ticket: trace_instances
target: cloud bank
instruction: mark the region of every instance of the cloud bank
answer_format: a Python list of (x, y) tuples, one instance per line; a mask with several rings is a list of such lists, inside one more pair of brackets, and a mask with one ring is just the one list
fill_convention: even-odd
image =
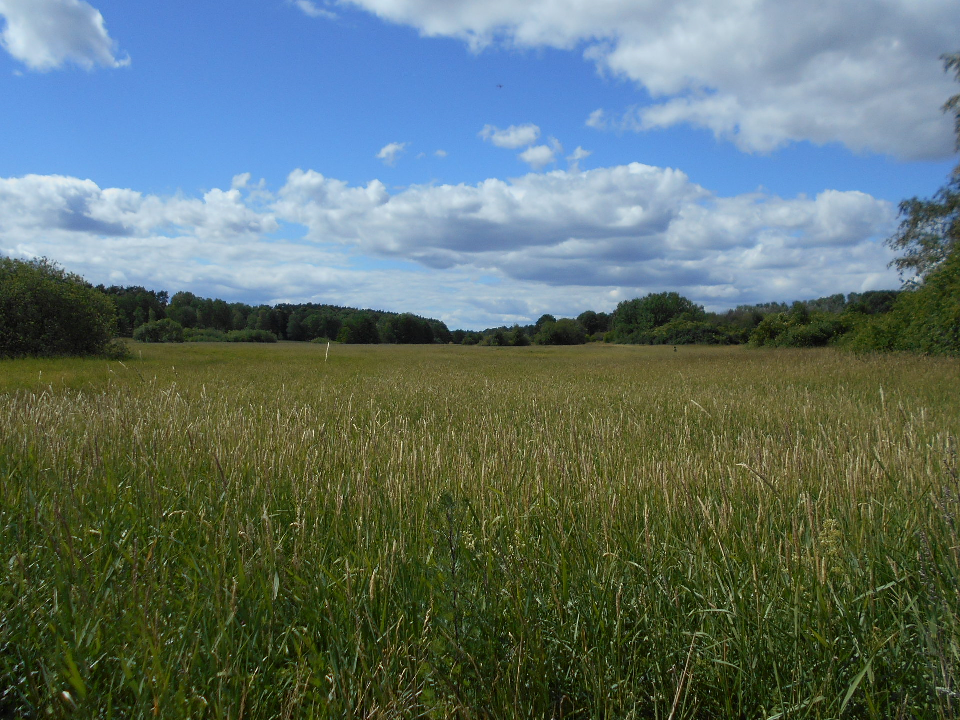
[(96, 66), (114, 68), (129, 65), (129, 57), (118, 59), (115, 54), (115, 43), (108, 35), (101, 12), (82, 0), (0, 0), (0, 14), (6, 22), (0, 41), (7, 52), (33, 70), (46, 71), (61, 67), (69, 62), (89, 70)]
[(100, 188), (94, 181), (55, 175), (0, 179), (0, 252), (12, 256), (50, 256), (94, 282), (137, 284), (251, 301), (319, 301), (406, 310), (441, 317), (451, 324), (476, 327), (533, 319), (543, 311), (559, 314), (612, 309), (618, 301), (651, 292), (672, 289), (717, 310), (741, 303), (802, 298), (896, 285), (896, 275), (885, 267), (889, 256), (878, 241), (894, 227), (894, 208), (862, 192), (826, 190), (814, 197), (781, 198), (759, 193), (720, 198), (676, 170), (633, 163), (584, 171), (559, 170), (508, 180), (492, 179), (476, 184), (413, 186), (392, 195), (378, 179), (357, 187), (311, 170), (295, 170), (275, 194), (250, 181), (247, 174), (236, 175), (229, 190), (212, 189), (197, 197), (145, 195), (130, 189)]
[(960, 20), (956, 0), (864, 0), (857, 2), (822, 0), (536, 0), (520, 3), (509, 0), (343, 0), (389, 21), (416, 27), (423, 35), (461, 38), (477, 51), (494, 42), (523, 47), (578, 49), (604, 74), (627, 78), (646, 90), (655, 101), (642, 107), (602, 109), (590, 115), (587, 123), (597, 128), (607, 121), (621, 128), (647, 130), (685, 123), (704, 128), (750, 152), (767, 152), (790, 142), (841, 143), (853, 150), (886, 153), (907, 159), (942, 158), (951, 154), (952, 130), (938, 108), (954, 90), (940, 68), (939, 54), (956, 51)]

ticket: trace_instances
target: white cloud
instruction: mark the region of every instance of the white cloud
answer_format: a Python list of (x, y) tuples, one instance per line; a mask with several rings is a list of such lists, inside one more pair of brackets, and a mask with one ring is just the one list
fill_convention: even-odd
[(566, 158), (569, 164), (569, 168), (571, 172), (575, 172), (579, 171), (579, 161), (588, 157), (593, 153), (591, 151), (586, 150), (580, 146), (578, 146), (571, 155), (567, 156)]
[(540, 128), (536, 125), (529, 123), (522, 125), (512, 125), (502, 130), (492, 125), (486, 124), (477, 136), (489, 141), (499, 148), (515, 149), (525, 145), (530, 145), (536, 141), (540, 134)]
[(292, 4), (299, 8), (303, 13), (310, 17), (330, 19), (337, 19), (337, 15), (331, 11), (320, 7), (316, 3), (311, 0), (291, 0)]
[(439, 149), (434, 152), (435, 156), (439, 158), (444, 158), (448, 156), (448, 152), (442, 149)]
[[(674, 290), (716, 309), (752, 302), (795, 299), (897, 285), (896, 274), (885, 267), (890, 255), (878, 241), (895, 227), (894, 207), (861, 192), (823, 191), (814, 198), (781, 198), (761, 193), (719, 198), (678, 171), (634, 163), (622, 166), (531, 174), (511, 180), (490, 179), (475, 185), (422, 185), (391, 194), (378, 179), (357, 187), (310, 170), (295, 170), (273, 195), (258, 185), (252, 194), (244, 174), (236, 177), (231, 190), (212, 189), (196, 197), (146, 195), (131, 189), (101, 188), (93, 181), (54, 175), (0, 179), (0, 253), (22, 256), (46, 255), (94, 282), (118, 282), (254, 301), (318, 301), (412, 311), (443, 318), (451, 324), (473, 327), (534, 319), (544, 312), (574, 315), (585, 309), (611, 310), (618, 301), (654, 291)], [(401, 269), (369, 269), (380, 258), (391, 258)]]
[(605, 111), (601, 108), (592, 111), (585, 122), (585, 125), (596, 129), (605, 129), (607, 124), (606, 115)]
[(520, 159), (530, 165), (533, 169), (538, 170), (556, 161), (556, 156), (564, 151), (562, 146), (556, 138), (551, 137), (549, 140), (550, 145), (542, 145), (529, 147), (523, 152), (518, 155)]
[(6, 21), (0, 40), (5, 50), (33, 70), (45, 71), (61, 67), (69, 61), (89, 70), (96, 65), (113, 68), (129, 65), (129, 57), (118, 59), (115, 55), (115, 43), (108, 35), (102, 15), (98, 10), (82, 0), (0, 0), (0, 14)]
[[(628, 78), (647, 90), (656, 102), (631, 113), (626, 126), (643, 130), (685, 123), (707, 128), (748, 151), (767, 151), (793, 141), (839, 142), (854, 150), (888, 153), (904, 158), (948, 157), (953, 133), (938, 108), (954, 90), (937, 56), (955, 51), (960, 25), (956, 0), (863, 0), (859, 2), (758, 0), (533, 0), (523, 3), (500, 0), (348, 0), (384, 19), (417, 27), (423, 35), (458, 37), (477, 50), (494, 41), (524, 47), (584, 48), (584, 55), (605, 73)], [(590, 126), (602, 126), (605, 113), (596, 110), (587, 121)]]
[(393, 142), (381, 148), (375, 157), (381, 160), (388, 166), (393, 166), (395, 163), (398, 157), (404, 150), (408, 143), (404, 142), (403, 143)]
[(541, 169), (547, 165), (555, 162), (555, 150), (547, 145), (531, 146), (523, 152), (519, 154), (520, 159), (527, 163), (533, 168), (537, 170)]

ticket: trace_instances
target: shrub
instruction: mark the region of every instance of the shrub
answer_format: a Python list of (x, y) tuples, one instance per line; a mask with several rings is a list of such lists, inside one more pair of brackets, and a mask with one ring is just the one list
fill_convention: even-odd
[(928, 354), (960, 356), (960, 247), (953, 250), (941, 264), (927, 275), (923, 283), (914, 291), (901, 293), (892, 312), (903, 326), (899, 349), (917, 351)]
[(146, 323), (138, 327), (134, 332), (133, 336), (134, 340), (141, 342), (154, 343), (180, 343), (184, 342), (184, 329), (179, 323), (169, 318)]
[(227, 334), (217, 329), (209, 328), (184, 328), (184, 340), (188, 342), (222, 342), (227, 341)]
[(66, 272), (45, 258), (28, 261), (0, 257), (0, 356), (96, 355), (104, 353), (116, 330), (116, 308), (111, 299), (84, 281), (80, 276)]
[(119, 338), (114, 338), (106, 344), (101, 355), (107, 359), (112, 360), (122, 360), (131, 356), (130, 350), (125, 341)]
[(262, 330), (247, 329), (243, 330), (234, 330), (227, 333), (225, 339), (229, 342), (246, 342), (269, 343), (275, 343), (279, 340), (276, 335), (270, 331)]

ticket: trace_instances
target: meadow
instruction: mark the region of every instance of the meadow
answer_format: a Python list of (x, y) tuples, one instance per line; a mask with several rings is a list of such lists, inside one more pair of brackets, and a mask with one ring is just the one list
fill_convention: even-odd
[(960, 716), (960, 495), (956, 441), (960, 433), (960, 362), (904, 355), (861, 356), (829, 350), (759, 350), (740, 347), (584, 347), (333, 346), (326, 361), (322, 344), (136, 345), (129, 361), (62, 359), (0, 362), (0, 717), (169, 718), (950, 718)]

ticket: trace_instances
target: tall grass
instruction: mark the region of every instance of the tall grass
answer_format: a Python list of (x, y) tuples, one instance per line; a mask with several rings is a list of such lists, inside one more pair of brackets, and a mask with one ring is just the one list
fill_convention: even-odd
[(960, 366), (954, 361), (892, 356), (861, 359), (828, 351), (752, 351), (741, 348), (585, 348), (334, 347), (326, 363), (321, 345), (225, 346), (144, 347), (143, 357), (124, 363), (57, 361), (0, 363), (0, 556), (6, 579), (0, 587), (0, 716), (156, 717), (701, 718), (956, 717), (960, 711), (960, 543), (957, 526), (960, 498), (955, 439), (960, 433)]

